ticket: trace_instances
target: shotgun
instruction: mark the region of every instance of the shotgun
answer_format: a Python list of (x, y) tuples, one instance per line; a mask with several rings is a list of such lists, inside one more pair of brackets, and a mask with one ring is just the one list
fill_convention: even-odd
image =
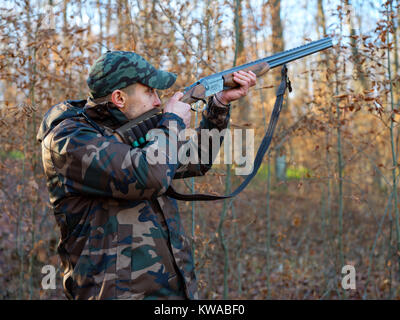
[[(186, 103), (191, 104), (200, 100), (205, 101), (207, 97), (211, 96), (221, 91), (239, 86), (233, 80), (233, 72), (242, 70), (254, 72), (257, 76), (261, 76), (271, 69), (323, 50), (333, 46), (331, 38), (328, 37), (317, 41), (314, 41), (302, 46), (245, 64), (202, 78), (183, 90), (184, 96), (179, 100)], [(138, 118), (132, 120), (116, 130), (116, 131), (123, 140), (134, 147), (139, 147), (147, 143), (147, 133), (150, 129), (155, 128), (162, 116), (162, 112), (158, 107), (147, 112)], [(192, 111), (199, 111), (193, 106)]]
[[(332, 40), (329, 36), (325, 38), (311, 42), (305, 45), (278, 53), (269, 57), (267, 57), (226, 70), (203, 78), (197, 81), (193, 84), (183, 90), (184, 95), (180, 101), (191, 104), (200, 100), (205, 101), (207, 97), (211, 96), (221, 91), (236, 87), (239, 85), (233, 81), (233, 73), (241, 70), (254, 72), (257, 76), (261, 76), (271, 69), (312, 54), (326, 49), (333, 46)], [(192, 110), (196, 111), (193, 107)]]

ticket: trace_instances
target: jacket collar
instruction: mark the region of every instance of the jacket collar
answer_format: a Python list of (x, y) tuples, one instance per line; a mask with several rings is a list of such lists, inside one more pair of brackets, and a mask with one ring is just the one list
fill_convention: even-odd
[(118, 128), (130, 120), (111, 102), (96, 103), (90, 98), (88, 98), (84, 108), (84, 111), (89, 118), (99, 124), (105, 126), (114, 130), (114, 129)]

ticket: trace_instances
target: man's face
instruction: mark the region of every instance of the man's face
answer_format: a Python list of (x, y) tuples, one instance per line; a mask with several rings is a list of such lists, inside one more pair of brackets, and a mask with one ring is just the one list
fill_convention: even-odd
[(158, 108), (161, 106), (161, 102), (157, 93), (156, 90), (140, 83), (135, 84), (123, 90), (123, 95), (124, 99), (123, 103), (123, 107), (120, 107), (119, 110), (124, 113), (129, 120), (134, 119), (138, 117), (148, 111), (154, 108)]

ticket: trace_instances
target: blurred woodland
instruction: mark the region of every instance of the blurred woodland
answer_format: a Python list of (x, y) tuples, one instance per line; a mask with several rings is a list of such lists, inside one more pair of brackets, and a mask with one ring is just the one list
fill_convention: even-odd
[[(288, 64), (293, 92), (286, 96), (284, 108), (272, 144), (257, 175), (246, 189), (233, 200), (200, 203), (179, 202), (186, 233), (192, 237), (201, 299), (399, 299), (400, 295), (399, 154), (400, 85), (399, 44), (400, 1), (336, 0), (212, 0), (197, 1), (179, 0), (28, 0), (0, 1), (0, 299), (63, 299), (60, 262), (56, 250), (59, 233), (50, 207), (36, 134), (43, 115), (53, 105), (67, 99), (84, 99), (89, 95), (86, 82), (89, 66), (106, 50), (129, 50), (137, 52), (159, 67), (179, 75), (175, 86), (161, 95), (163, 100), (202, 77), (328, 36), (334, 39), (335, 47)], [(273, 105), (281, 68), (276, 68), (258, 80), (246, 98), (234, 103), (230, 126), (255, 129), (255, 150), (264, 134)], [(234, 165), (217, 164), (205, 177), (182, 180), (180, 189), (186, 191), (228, 193), (244, 179), (234, 174)], [(57, 289), (42, 290), (42, 267), (49, 264), (57, 267)], [(342, 266), (352, 264), (356, 271), (356, 290), (342, 290)], [(193, 113), (193, 126), (201, 120)]]

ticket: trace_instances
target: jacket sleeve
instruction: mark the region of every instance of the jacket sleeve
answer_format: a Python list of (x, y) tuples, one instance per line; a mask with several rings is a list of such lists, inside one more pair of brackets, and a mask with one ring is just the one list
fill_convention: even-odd
[[(49, 142), (52, 162), (60, 184), (65, 189), (64, 194), (71, 195), (82, 194), (92, 196), (100, 196), (134, 200), (149, 199), (160, 196), (167, 190), (178, 167), (177, 152), (182, 143), (176, 138), (171, 140), (177, 141), (176, 146), (170, 145), (168, 137), (175, 138), (185, 126), (181, 118), (172, 113), (165, 113), (160, 122), (160, 128), (167, 138), (161, 139), (155, 135), (145, 148), (133, 148), (126, 144), (120, 142), (113, 136), (103, 136), (95, 129), (85, 122), (67, 119), (54, 130)], [(154, 155), (158, 156), (165, 161), (154, 161)]]
[[(180, 163), (173, 179), (188, 178), (186, 177), (203, 176), (211, 168), (214, 161), (222, 144), (225, 131), (229, 122), (230, 116), (230, 106), (218, 106), (215, 104), (212, 96), (208, 101), (207, 107), (203, 112), (203, 116), (200, 125), (197, 129), (193, 139), (191, 139), (183, 146), (181, 151), (186, 151), (190, 156), (190, 152), (196, 153), (198, 154), (193, 157), (188, 156), (185, 164)], [(188, 159), (194, 159), (193, 163)]]

